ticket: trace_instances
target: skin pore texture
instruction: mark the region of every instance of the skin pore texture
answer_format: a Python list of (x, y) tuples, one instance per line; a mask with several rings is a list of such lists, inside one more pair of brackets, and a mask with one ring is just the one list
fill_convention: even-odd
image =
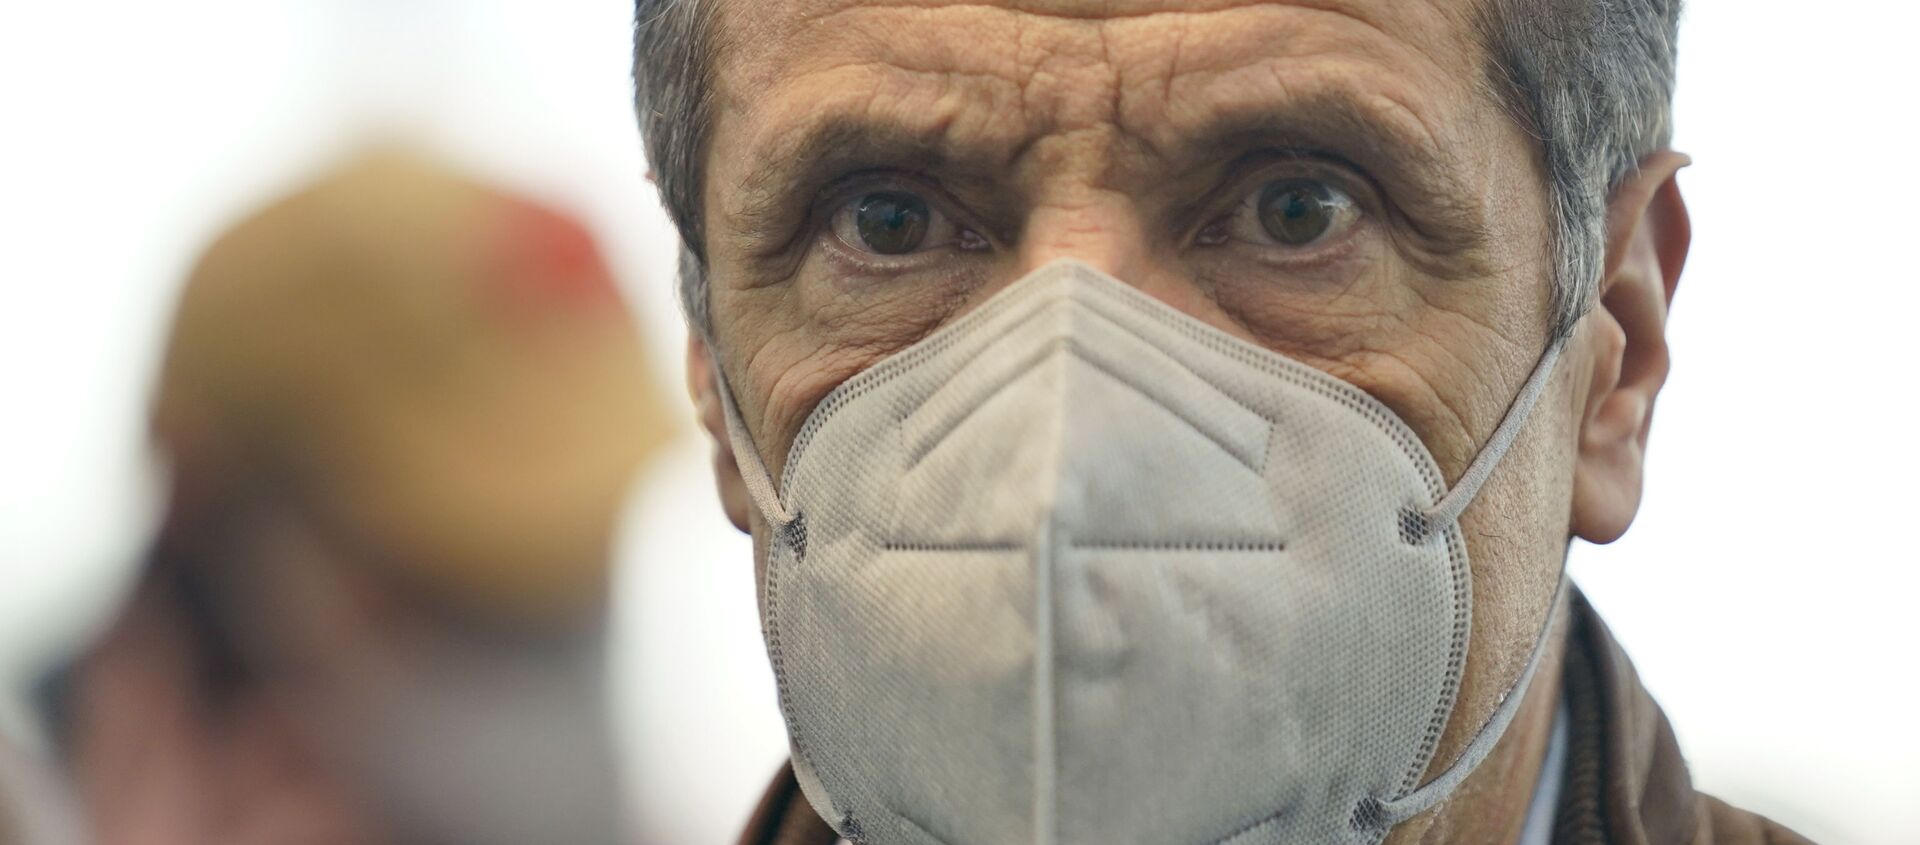
[[(703, 193), (712, 337), (691, 342), (689, 386), (716, 444), (716, 468), (729, 516), (755, 534), (756, 560), (764, 560), (766, 532), (749, 506), (724, 435), (712, 367), (723, 367), (747, 426), (776, 479), (799, 427), (827, 392), (1055, 258), (1076, 257), (1221, 330), (1321, 369), (1380, 398), (1418, 433), (1451, 481), (1468, 466), (1550, 340), (1552, 257), (1540, 147), (1503, 112), (1482, 81), (1483, 57), (1466, 0), (1317, 0), (1295, 3), (1200, 0), (987, 0), (971, 3), (763, 0), (720, 3), (714, 36), (715, 98)], [(1550, 388), (1517, 442), (1462, 520), (1473, 565), (1473, 626), (1463, 687), (1430, 772), (1452, 763), (1519, 674), (1548, 613), (1569, 537), (1608, 542), (1623, 533), (1639, 503), (1641, 461), (1654, 400), (1666, 374), (1665, 316), (1688, 245), (1687, 215), (1672, 177), (1686, 159), (1662, 151), (1613, 192), (1602, 299), (1573, 332)], [(1450, 801), (1392, 831), (1389, 842), (1513, 842), (1545, 754), (1560, 682), (1555, 646), (1500, 747)], [(1308, 245), (1283, 244), (1262, 232), (1254, 199), (1275, 182), (1304, 178), (1350, 196), (1359, 213)], [(925, 238), (911, 253), (885, 256), (864, 248), (845, 219), (874, 192), (911, 193), (930, 209)]]

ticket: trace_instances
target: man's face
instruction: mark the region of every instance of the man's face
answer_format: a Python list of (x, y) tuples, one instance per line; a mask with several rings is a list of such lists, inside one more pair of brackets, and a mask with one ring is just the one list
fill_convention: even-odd
[[(766, 0), (721, 5), (716, 112), (704, 191), (715, 357), (775, 478), (804, 419), (832, 388), (979, 304), (1025, 274), (1058, 257), (1077, 257), (1224, 331), (1324, 370), (1381, 398), (1418, 432), (1450, 478), (1457, 477), (1493, 429), (1547, 342), (1550, 269), (1546, 198), (1535, 146), (1486, 93), (1468, 3), (1457, 0), (1316, 0), (1310, 3), (1173, 0), (996, 0), (973, 3)], [(1569, 386), (1558, 383), (1464, 521), (1474, 566), (1474, 628), (1463, 698), (1436, 760), (1450, 759), (1515, 675), (1542, 621), (1567, 534), (1573, 443)]]

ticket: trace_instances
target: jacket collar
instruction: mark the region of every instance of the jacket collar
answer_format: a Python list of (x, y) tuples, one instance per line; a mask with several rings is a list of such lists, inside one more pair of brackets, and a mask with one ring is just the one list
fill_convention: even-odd
[(1671, 726), (1638, 677), (1627, 656), (1588, 601), (1576, 590), (1572, 598), (1573, 624), (1570, 628), (1563, 682), (1570, 723), (1568, 766), (1553, 838), (1558, 845), (1597, 843), (1645, 844), (1689, 842), (1697, 829), (1695, 815), (1698, 798)]

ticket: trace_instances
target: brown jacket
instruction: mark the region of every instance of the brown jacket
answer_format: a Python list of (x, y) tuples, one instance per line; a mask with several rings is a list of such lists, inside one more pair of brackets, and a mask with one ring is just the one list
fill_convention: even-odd
[[(1770, 821), (1695, 791), (1670, 725), (1659, 708), (1639, 682), (1629, 660), (1590, 605), (1576, 592), (1572, 602), (1574, 620), (1565, 669), (1565, 694), (1570, 720), (1568, 764), (1553, 836), (1556, 845), (1809, 845), (1807, 839)], [(802, 796), (790, 768), (783, 768), (761, 801), (740, 841), (742, 845), (834, 845), (838, 837)]]

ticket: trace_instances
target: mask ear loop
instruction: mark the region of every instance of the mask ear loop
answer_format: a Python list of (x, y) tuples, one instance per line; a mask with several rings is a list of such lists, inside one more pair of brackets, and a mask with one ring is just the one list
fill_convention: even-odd
[[(1491, 753), (1517, 714), (1543, 659), (1569, 583), (1564, 553), (1552, 603), (1523, 671), (1505, 693), (1501, 702), (1455, 761), (1435, 779), (1392, 801), (1366, 799), (1356, 811), (1355, 822), (1370, 828), (1389, 828), (1431, 809), (1453, 793)], [(1565, 342), (1558, 337), (1545, 351), (1515, 397), (1502, 421), (1454, 486), (1433, 508), (1424, 513), (1423, 527), (1428, 534), (1456, 521), (1470, 504), (1518, 436), (1547, 387)]]
[(743, 481), (754, 504), (771, 528), (782, 529), (792, 522), (792, 517), (784, 507), (764, 461), (741, 417), (722, 369), (716, 360), (713, 371), (716, 388), (721, 400), (730, 445)]
[(1408, 820), (1434, 807), (1451, 795), (1491, 753), (1517, 714), (1542, 662), (1569, 583), (1563, 556), (1559, 579), (1547, 617), (1530, 653), (1526, 666), (1494, 711), (1455, 761), (1437, 777), (1399, 798), (1389, 801), (1365, 800), (1356, 812), (1356, 821), (1373, 828), (1387, 828)]
[(1518, 436), (1550, 381), (1564, 344), (1563, 340), (1556, 339), (1545, 351), (1511, 403), (1502, 421), (1453, 487), (1435, 506), (1424, 513), (1424, 527), (1429, 534), (1457, 520), (1471, 503)]

